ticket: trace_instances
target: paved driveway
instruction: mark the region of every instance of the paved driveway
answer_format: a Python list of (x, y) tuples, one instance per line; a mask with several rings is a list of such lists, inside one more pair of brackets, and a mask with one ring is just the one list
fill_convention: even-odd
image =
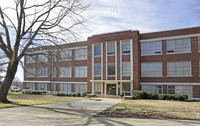
[(127, 119), (121, 118), (104, 118), (92, 117), (95, 115), (99, 112), (111, 106), (120, 102), (119, 100), (108, 99), (104, 99), (100, 101), (94, 101), (88, 100), (65, 103), (54, 104), (42, 105), (23, 107), (17, 107), (2, 109), (0, 109), (0, 126), (144, 126), (172, 126), (176, 125), (177, 126), (198, 126), (200, 125), (200, 121), (180, 120), (167, 120), (145, 119), (137, 119), (125, 118)]

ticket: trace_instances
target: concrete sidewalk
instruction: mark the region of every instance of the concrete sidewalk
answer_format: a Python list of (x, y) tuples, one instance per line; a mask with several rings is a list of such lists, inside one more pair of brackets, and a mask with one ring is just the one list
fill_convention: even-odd
[[(95, 126), (149, 126), (198, 126), (200, 125), (200, 121), (190, 120), (169, 120), (147, 119), (143, 119), (121, 118), (106, 118), (92, 117), (102, 110), (97, 110), (96, 108), (98, 107), (97, 103), (101, 104), (106, 103), (110, 106), (112, 102), (108, 99), (107, 100), (95, 101), (87, 100), (76, 102), (70, 102), (72, 106), (68, 106), (67, 103), (50, 104), (44, 105), (40, 105), (24, 107), (16, 107), (10, 108), (0, 109), (0, 126)], [(94, 104), (94, 102), (96, 107), (91, 109), (88, 109)], [(83, 104), (82, 108), (78, 108), (82, 102)], [(120, 101), (116, 101), (117, 104)], [(84, 106), (88, 106), (85, 109)], [(105, 108), (105, 106), (101, 108)]]

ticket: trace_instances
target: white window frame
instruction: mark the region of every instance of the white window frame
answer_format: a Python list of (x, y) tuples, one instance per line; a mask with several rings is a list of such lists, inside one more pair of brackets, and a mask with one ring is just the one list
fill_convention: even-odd
[[(121, 54), (124, 55), (130, 55), (131, 51), (131, 46), (130, 48), (131, 44), (131, 40), (123, 40), (119, 41), (121, 42)], [(123, 50), (123, 43), (129, 43), (128, 49)], [(129, 53), (124, 53), (124, 51), (129, 51)]]
[[(141, 42), (141, 52), (141, 56), (154, 55), (162, 55), (162, 41), (151, 41), (149, 42)], [(150, 48), (150, 44), (154, 43), (152, 44), (154, 44), (154, 53), (151, 53), (149, 52)], [(142, 50), (143, 52), (142, 46), (143, 48), (143, 44), (147, 44), (145, 45), (147, 49), (146, 52), (147, 50), (147, 53), (143, 53)], [(160, 43), (160, 50), (158, 51), (156, 51), (158, 47), (157, 48), (156, 43)], [(161, 53), (156, 53), (156, 52), (160, 52)]]
[[(101, 72), (102, 67), (101, 69), (102, 66), (101, 63), (94, 63), (94, 76), (97, 77), (101, 76), (101, 75), (102, 70)], [(96, 74), (97, 70), (96, 71), (97, 67), (96, 69), (95, 65), (99, 65), (100, 67), (99, 66), (100, 72), (98, 69), (98, 73), (99, 71), (100, 73)]]
[[(191, 61), (169, 61), (169, 62), (167, 62), (167, 77), (192, 77), (192, 64), (191, 64)], [(181, 63), (181, 62), (189, 62), (190, 63), (190, 75), (169, 75), (168, 69), (169, 70), (169, 63), (175, 63), (175, 67), (174, 68), (177, 69), (175, 68), (176, 67), (176, 63)], [(176, 72), (175, 70), (174, 70)], [(184, 68), (183, 69), (184, 69)], [(175, 73), (176, 74), (176, 73)]]
[[(110, 63), (107, 63), (107, 74), (106, 72), (107, 76), (115, 76), (117, 71), (116, 70), (116, 63), (114, 62)], [(109, 64), (114, 64), (114, 68), (115, 74), (113, 75), (109, 75), (109, 68), (108, 70)]]
[(101, 91), (102, 86), (101, 88), (101, 82), (95, 82), (94, 85), (94, 92), (101, 92)]
[[(187, 53), (191, 53), (191, 39), (189, 38), (181, 38), (179, 39), (174, 39), (166, 40), (166, 54), (176, 54)], [(177, 52), (175, 49), (175, 44), (177, 41), (184, 40), (184, 39), (188, 39), (189, 41), (189, 50), (185, 52), (181, 51), (182, 52)], [(173, 42), (173, 52), (167, 52), (169, 51), (168, 48), (167, 43), (169, 42)], [(183, 50), (183, 41), (181, 41), (181, 50)]]
[[(163, 67), (162, 62), (142, 62), (141, 65), (141, 77), (163, 77)], [(148, 74), (148, 76), (144, 75), (143, 74), (143, 68), (144, 70), (143, 65), (146, 64), (152, 65), (153, 63), (153, 65), (160, 64), (161, 66), (161, 75), (154, 75), (156, 74), (152, 75)], [(153, 68), (155, 69), (151, 72), (156, 72), (156, 67)]]

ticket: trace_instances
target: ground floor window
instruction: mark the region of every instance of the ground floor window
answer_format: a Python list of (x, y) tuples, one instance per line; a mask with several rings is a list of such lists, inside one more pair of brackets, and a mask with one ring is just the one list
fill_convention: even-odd
[(82, 93), (83, 91), (87, 90), (87, 84), (74, 84), (74, 92), (78, 93)]
[(168, 94), (175, 94), (175, 86), (168, 86)]
[(94, 92), (101, 92), (101, 83), (94, 83)]
[(54, 91), (56, 91), (56, 84), (52, 84), (51, 90)]
[(60, 92), (64, 92), (71, 93), (71, 84), (60, 84)]
[(35, 90), (35, 83), (26, 83), (26, 89)]
[(168, 86), (168, 94), (187, 94), (190, 99), (192, 96), (192, 86)]
[(122, 91), (131, 91), (131, 84), (127, 82), (126, 83), (122, 83)]
[(143, 87), (142, 85), (142, 90), (148, 93), (155, 93), (162, 94), (162, 85), (150, 85), (152, 86), (148, 85), (144, 85)]
[(37, 86), (38, 91), (39, 90), (43, 90), (47, 91), (47, 84), (45, 83), (38, 83)]

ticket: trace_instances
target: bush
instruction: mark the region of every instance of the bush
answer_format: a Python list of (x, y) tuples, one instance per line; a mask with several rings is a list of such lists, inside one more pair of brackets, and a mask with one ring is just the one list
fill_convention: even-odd
[(188, 95), (184, 94), (177, 95), (171, 94), (158, 94), (158, 99), (161, 100), (176, 100), (183, 101), (187, 99), (188, 99)]
[(149, 93), (148, 95), (148, 99), (155, 99), (153, 100), (158, 99), (158, 94), (153, 93)]
[(92, 93), (87, 90), (86, 90), (82, 92), (82, 97), (85, 97), (86, 95)]
[(82, 94), (78, 93), (77, 92), (76, 97), (80, 97), (81, 95)]
[(133, 99), (147, 99), (148, 98), (148, 94), (144, 91), (140, 90), (134, 90), (133, 89), (132, 94)]

